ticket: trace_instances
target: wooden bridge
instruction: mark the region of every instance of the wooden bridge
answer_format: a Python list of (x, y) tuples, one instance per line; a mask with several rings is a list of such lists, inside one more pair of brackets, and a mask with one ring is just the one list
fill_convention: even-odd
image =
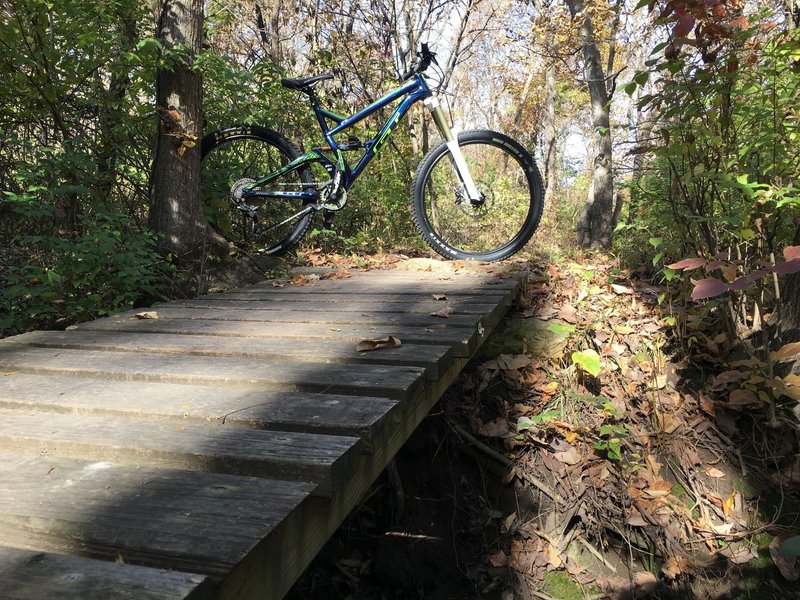
[[(304, 275), (294, 282), (270, 282), (190, 301), (176, 302), (83, 324), (65, 332), (34, 332), (0, 341), (0, 597), (7, 600), (78, 599), (282, 598), (500, 320), (524, 284), (524, 276), (475, 271), (450, 272), (377, 271)], [(361, 352), (357, 343), (392, 337), (402, 345)]]

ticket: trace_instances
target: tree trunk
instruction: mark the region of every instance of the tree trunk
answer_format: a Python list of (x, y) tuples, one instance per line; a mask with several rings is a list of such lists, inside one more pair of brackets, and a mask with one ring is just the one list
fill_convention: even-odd
[(543, 125), (543, 156), (545, 183), (545, 191), (544, 202), (546, 208), (552, 206), (557, 189), (556, 156), (556, 143), (555, 108), (556, 96), (555, 65), (551, 62), (546, 71), (545, 92), (545, 111)]
[(161, 250), (180, 256), (190, 256), (200, 248), (208, 230), (202, 210), (200, 176), (200, 139), (202, 118), (202, 76), (192, 69), (195, 57), (201, 47), (203, 15), (203, 0), (161, 0), (159, 6), (157, 36), (165, 47), (181, 52), (181, 57), (171, 62), (170, 69), (160, 68), (156, 76), (156, 108), (159, 121), (151, 184), (150, 227), (159, 234)]
[(597, 247), (606, 248), (610, 247), (613, 228), (613, 194), (612, 141), (610, 127), (609, 106), (610, 94), (606, 86), (607, 78), (602, 65), (600, 52), (594, 37), (593, 26), (589, 14), (584, 11), (583, 0), (565, 0), (573, 19), (580, 15), (579, 35), (582, 44), (584, 63), (584, 74), (590, 96), (592, 111), (594, 152), (592, 184), (589, 198), (578, 223), (578, 242), (585, 247)]
[(800, 0), (784, 0), (785, 4), (785, 8), (787, 27), (790, 31), (800, 27)]

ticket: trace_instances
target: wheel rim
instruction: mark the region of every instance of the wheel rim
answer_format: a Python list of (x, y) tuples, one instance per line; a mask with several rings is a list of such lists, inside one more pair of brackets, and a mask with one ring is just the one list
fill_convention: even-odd
[[(270, 254), (284, 251), (288, 245), (292, 245), (305, 229), (309, 216), (290, 218), (302, 209), (301, 201), (294, 201), (249, 199), (242, 202), (241, 186), (243, 181), (251, 181), (288, 163), (293, 158), (276, 146), (261, 139), (242, 137), (228, 140), (213, 148), (203, 160), (202, 174), (203, 182), (203, 203), (208, 221), (216, 231), (245, 251)], [(270, 184), (270, 188), (299, 191), (309, 186), (302, 180), (299, 171), (285, 174), (279, 181)], [(235, 207), (238, 202), (242, 210)]]
[(531, 200), (531, 190), (526, 172), (517, 158), (501, 147), (482, 140), (474, 143), (464, 143), (460, 147), (478, 189), (482, 196), (482, 201), (476, 205), (471, 204), (456, 174), (448, 152), (443, 152), (432, 166), (423, 190), (423, 205), (425, 218), (430, 228), (443, 244), (467, 254), (487, 254), (497, 252), (513, 244), (523, 231), (529, 216)]

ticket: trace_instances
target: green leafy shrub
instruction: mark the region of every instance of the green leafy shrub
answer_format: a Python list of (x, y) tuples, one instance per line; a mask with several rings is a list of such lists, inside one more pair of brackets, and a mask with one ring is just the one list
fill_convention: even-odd
[(154, 237), (131, 228), (125, 218), (118, 215), (103, 215), (86, 226), (86, 231), (79, 235), (47, 236), (23, 236), (18, 241), (22, 251), (30, 254), (30, 260), (20, 265), (11, 265), (2, 274), (0, 293), (0, 331), (5, 333), (33, 328), (61, 326), (130, 308), (136, 301), (158, 295), (163, 291), (170, 266), (156, 251)]

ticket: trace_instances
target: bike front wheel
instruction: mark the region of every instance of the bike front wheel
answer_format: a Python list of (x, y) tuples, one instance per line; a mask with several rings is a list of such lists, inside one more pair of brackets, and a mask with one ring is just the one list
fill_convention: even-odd
[(480, 195), (480, 200), (471, 200), (459, 176), (450, 150), (445, 141), (438, 145), (424, 158), (417, 170), (413, 185), (412, 209), (415, 225), (425, 240), (436, 252), (449, 259), (495, 261), (507, 258), (521, 250), (536, 230), (543, 212), (543, 189), (541, 177), (534, 160), (522, 146), (504, 134), (486, 130), (477, 130), (459, 133), (458, 144)]
[[(241, 250), (249, 253), (275, 255), (283, 254), (295, 246), (307, 231), (313, 217), (312, 211), (304, 210), (310, 202), (294, 199), (245, 198), (242, 191), (258, 179), (275, 171), (302, 155), (300, 150), (282, 135), (272, 130), (257, 126), (236, 126), (212, 132), (202, 139), (202, 170), (203, 206), (211, 227)], [(314, 179), (309, 167), (304, 165), (270, 182), (268, 186), (270, 190), (299, 191), (314, 189)]]

